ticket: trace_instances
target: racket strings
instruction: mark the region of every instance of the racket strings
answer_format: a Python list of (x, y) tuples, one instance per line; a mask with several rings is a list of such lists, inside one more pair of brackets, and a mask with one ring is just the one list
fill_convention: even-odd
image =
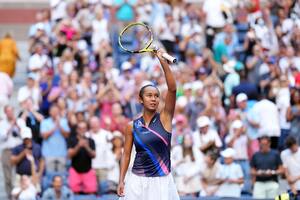
[(152, 41), (152, 34), (145, 26), (139, 25), (133, 25), (129, 27), (124, 31), (123, 32), (120, 38), (120, 42), (123, 47), (124, 48), (132, 52), (138, 52), (147, 48)]

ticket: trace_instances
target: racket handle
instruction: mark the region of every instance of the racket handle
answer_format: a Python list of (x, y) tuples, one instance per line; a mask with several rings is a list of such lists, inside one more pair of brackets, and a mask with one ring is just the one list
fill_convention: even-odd
[(167, 53), (163, 53), (162, 56), (162, 57), (172, 63), (176, 63), (177, 61), (177, 59), (176, 58), (172, 56)]

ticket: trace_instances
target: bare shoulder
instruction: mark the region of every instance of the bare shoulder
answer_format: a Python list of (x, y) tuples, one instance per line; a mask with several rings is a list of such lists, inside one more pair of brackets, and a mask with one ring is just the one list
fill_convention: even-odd
[(133, 123), (133, 121), (130, 121), (130, 122), (126, 124), (125, 131), (125, 135), (132, 135)]

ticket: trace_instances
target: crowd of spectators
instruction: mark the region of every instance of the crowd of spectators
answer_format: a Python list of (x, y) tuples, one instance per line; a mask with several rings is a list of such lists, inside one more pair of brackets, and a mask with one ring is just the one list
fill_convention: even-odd
[[(177, 103), (173, 122), (172, 145), (172, 171), (180, 196), (205, 196), (238, 197), (245, 195), (255, 198), (274, 198), (279, 190), (278, 178), (286, 178), (293, 194), (300, 193), (300, 151), (298, 147), (300, 140), (300, 0), (105, 0), (51, 0), (49, 9), (39, 11), (36, 16), (36, 23), (31, 26), (29, 32), (29, 48), (30, 56), (27, 66), (27, 83), (18, 90), (18, 104), (15, 108), (10, 102), (13, 89), (12, 77), (15, 69), (8, 69), (20, 57), (9, 33), (0, 42), (0, 118), (0, 135), (2, 151), (1, 155), (7, 196), (12, 199), (34, 199), (37, 195), (44, 199), (73, 199), (74, 195), (99, 195), (115, 193), (119, 176), (119, 165), (124, 140), (123, 133), (125, 125), (141, 113), (138, 95), (139, 88), (150, 81), (158, 86), (163, 97), (167, 91), (158, 60), (151, 54), (130, 55), (119, 49), (118, 34), (127, 23), (134, 21), (147, 23), (153, 30), (155, 38), (166, 51), (178, 58), (179, 62), (171, 65), (177, 81)], [(9, 66), (5, 59), (13, 59)], [(14, 165), (17, 175), (12, 174)], [(167, 103), (162, 100), (159, 105)]]

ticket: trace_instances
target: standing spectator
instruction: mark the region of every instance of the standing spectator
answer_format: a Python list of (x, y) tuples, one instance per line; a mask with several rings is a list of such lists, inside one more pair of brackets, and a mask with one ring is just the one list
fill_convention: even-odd
[(11, 96), (13, 92), (14, 85), (12, 80), (6, 73), (2, 72), (0, 72), (0, 120), (4, 118), (5, 116), (4, 112), (4, 108), (8, 103), (9, 105), (9, 99)]
[(47, 55), (43, 52), (43, 48), (44, 48), (42, 44), (40, 43), (36, 43), (34, 47), (34, 51), (33, 55), (30, 56), (28, 66), (28, 71), (30, 72), (39, 73), (42, 68), (46, 67), (49, 61), (49, 59)]
[(278, 110), (275, 104), (266, 98), (264, 98), (258, 102), (253, 106), (252, 111), (254, 115), (256, 115), (259, 126), (258, 131), (259, 136), (263, 136), (266, 135), (270, 137), (271, 141), (271, 148), (273, 149), (277, 149), (280, 135), (279, 116)]
[(77, 129), (77, 136), (70, 139), (68, 143), (68, 155), (71, 160), (71, 167), (69, 170), (69, 179), (68, 179), (71, 190), (75, 193), (94, 194), (97, 192), (97, 182), (96, 173), (94, 169), (92, 169), (92, 159), (96, 157), (95, 146), (95, 142), (90, 138), (85, 137), (87, 126), (86, 122), (83, 121), (78, 124)]
[(286, 116), (288, 121), (292, 122), (291, 123), (291, 126), (289, 135), (294, 137), (297, 141), (299, 144), (300, 142), (300, 136), (299, 132), (300, 128), (300, 117), (299, 119), (300, 113), (300, 92), (297, 90), (296, 90), (291, 93), (291, 103), (290, 107), (288, 107)]
[(39, 109), (39, 105), (41, 100), (41, 94), (40, 89), (38, 85), (38, 78), (37, 74), (33, 73), (29, 73), (27, 76), (27, 80), (26, 85), (21, 87), (18, 92), (18, 99), (19, 103), (20, 103), (24, 101), (28, 98), (32, 98), (33, 104), (34, 109), (37, 110)]
[(286, 139), (286, 143), (287, 149), (281, 152), (281, 157), (285, 171), (285, 173), (291, 192), (299, 198), (300, 194), (300, 155), (299, 144), (298, 146), (297, 141), (294, 137), (290, 136)]
[(19, 117), (26, 122), (26, 126), (30, 128), (32, 130), (33, 138), (31, 139), (35, 140), (33, 141), (41, 145), (42, 139), (40, 135), (40, 122), (44, 119), (43, 115), (38, 112), (34, 107), (32, 98), (27, 98), (27, 99), (21, 102), (20, 102), (22, 110), (21, 111), (19, 114)]
[[(92, 166), (95, 171), (96, 171), (97, 179), (99, 183), (107, 179), (108, 173), (110, 167), (109, 162), (110, 164), (111, 154), (111, 146), (109, 142), (112, 138), (112, 133), (108, 131), (101, 128), (100, 127), (100, 119), (95, 116), (90, 119), (89, 124), (90, 129), (89, 132), (90, 136), (93, 140), (95, 144), (95, 148), (96, 154), (92, 161)], [(82, 130), (77, 130), (80, 131)]]
[(259, 137), (260, 151), (254, 154), (251, 161), (251, 175), (253, 176), (254, 180), (253, 198), (273, 198), (279, 193), (278, 175), (281, 175), (283, 173), (282, 162), (279, 155), (277, 151), (270, 149), (271, 143), (270, 137), (265, 136)]
[(190, 195), (197, 196), (201, 189), (199, 173), (200, 175), (201, 166), (203, 162), (203, 156), (201, 152), (193, 144), (192, 137), (189, 135), (184, 135), (183, 142), (173, 147), (172, 152), (172, 167), (175, 172), (175, 176), (174, 176), (177, 187), (179, 194), (183, 196)]
[(241, 190), (243, 182), (244, 182), (242, 169), (241, 168), (239, 164), (234, 163), (235, 150), (231, 148), (228, 148), (221, 152), (221, 154), (224, 159), (224, 163), (221, 168), (220, 173), (221, 184), (216, 194), (216, 196), (225, 197), (240, 197), (241, 195)]
[(64, 171), (66, 165), (67, 149), (66, 138), (68, 138), (70, 134), (70, 129), (66, 118), (60, 116), (59, 111), (60, 111), (57, 105), (53, 104), (50, 109), (50, 117), (42, 121), (41, 126), (41, 135), (43, 139), (42, 146), (42, 153), (45, 158), (46, 165), (47, 167), (47, 171)]
[(12, 151), (11, 161), (13, 165), (16, 165), (16, 171), (17, 175), (16, 179), (18, 183), (21, 179), (23, 174), (24, 175), (30, 176), (33, 182), (34, 183), (38, 185), (41, 177), (42, 177), (44, 170), (44, 161), (42, 157), (41, 149), (40, 145), (35, 143), (32, 139), (32, 133), (30, 128), (26, 127), (22, 127), (21, 130), (21, 137), (23, 141), (23, 143), (15, 147)]
[(201, 177), (201, 183), (202, 189), (200, 195), (201, 196), (215, 196), (215, 195), (219, 188), (221, 181), (219, 178), (220, 178), (221, 167), (222, 167), (218, 160), (218, 154), (213, 150), (208, 152), (204, 159), (205, 159), (205, 165), (203, 169), (202, 169), (200, 173)]
[(11, 37), (10, 33), (6, 33), (3, 39), (0, 40), (0, 72), (4, 72), (8, 74), (12, 79), (15, 73), (16, 63), (17, 59), (20, 59), (16, 43), (12, 37)]
[(10, 161), (10, 157), (12, 156), (12, 152), (11, 152), (13, 148), (22, 143), (19, 132), (19, 127), (17, 124), (17, 120), (14, 113), (14, 109), (12, 106), (6, 105), (8, 106), (5, 106), (4, 110), (6, 117), (0, 121), (0, 138), (2, 151), (1, 158), (2, 165), (4, 177), (5, 188), (7, 196), (10, 200), (10, 197), (13, 185), (13, 166), (11, 162)]
[[(223, 13), (222, 8), (222, 1), (220, 0), (211, 0), (213, 1), (208, 0), (204, 0), (203, 9), (206, 19), (206, 46), (212, 50), (214, 38), (217, 33), (223, 28), (226, 23)], [(211, 11), (213, 10), (214, 12)]]
[(63, 179), (62, 177), (57, 175), (58, 176), (54, 176), (52, 182), (52, 187), (47, 189), (43, 194), (42, 199), (43, 200), (73, 200), (74, 198), (73, 193), (67, 186), (63, 185), (64, 180)]
[(204, 152), (214, 147), (221, 148), (222, 144), (221, 140), (216, 130), (213, 129), (210, 124), (212, 124), (211, 123), (210, 119), (206, 116), (200, 116), (197, 120), (197, 122), (198, 130), (193, 133), (193, 139), (195, 146), (199, 148), (202, 152)]

